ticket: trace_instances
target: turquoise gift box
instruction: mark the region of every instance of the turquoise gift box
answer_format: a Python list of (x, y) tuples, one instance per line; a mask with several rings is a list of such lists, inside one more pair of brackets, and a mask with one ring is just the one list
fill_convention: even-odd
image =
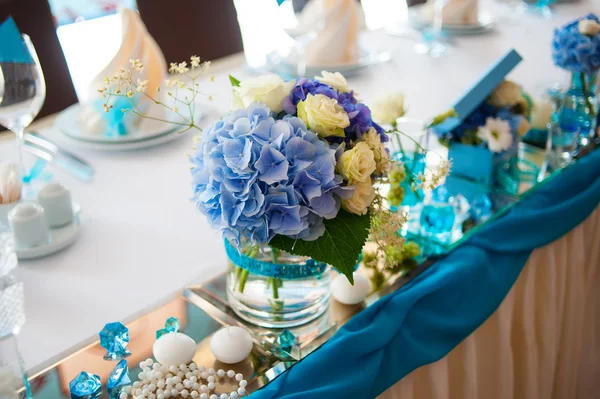
[[(451, 194), (462, 194), (470, 201), (481, 193), (486, 193), (496, 185), (496, 167), (503, 164), (512, 156), (518, 153), (518, 142), (514, 144), (509, 150), (501, 153), (494, 153), (486, 148), (454, 142), (450, 142), (448, 158), (453, 162), (450, 175), (447, 179), (446, 184)], [(436, 133), (450, 132), (460, 126), (467, 117), (480, 106), (504, 79), (509, 72), (523, 59), (515, 50), (511, 49), (494, 63), (469, 89), (465, 91), (451, 107), (455, 112), (455, 116), (447, 118), (441, 123), (433, 127)]]

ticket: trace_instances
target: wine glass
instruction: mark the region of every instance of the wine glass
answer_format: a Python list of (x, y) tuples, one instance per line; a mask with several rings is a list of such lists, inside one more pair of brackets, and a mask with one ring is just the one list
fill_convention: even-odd
[(443, 28), (443, 10), (449, 0), (435, 0), (433, 5), (434, 11), (434, 16), (432, 26), (422, 30), (422, 42), (415, 44), (415, 51), (420, 54), (428, 54), (434, 57), (438, 57), (444, 54), (448, 49), (447, 45), (443, 42), (444, 37)]
[(19, 163), (24, 177), (28, 176), (23, 157), (23, 140), (24, 132), (38, 114), (45, 100), (46, 90), (44, 78), (35, 49), (29, 37), (23, 33), (22, 37), (24, 48), (29, 56), (29, 62), (0, 62), (0, 125), (14, 132), (17, 137), (17, 147)]

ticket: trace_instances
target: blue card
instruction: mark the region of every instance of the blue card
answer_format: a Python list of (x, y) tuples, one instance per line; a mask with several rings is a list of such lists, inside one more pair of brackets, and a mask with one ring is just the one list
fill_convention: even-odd
[(18, 29), (12, 17), (10, 17), (0, 24), (0, 62), (7, 63), (34, 64), (34, 62)]

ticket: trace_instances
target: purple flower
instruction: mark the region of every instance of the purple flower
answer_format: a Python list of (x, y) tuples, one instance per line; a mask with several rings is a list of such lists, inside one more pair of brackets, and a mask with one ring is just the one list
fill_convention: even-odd
[(368, 132), (371, 128), (375, 128), (375, 129), (381, 137), (381, 142), (387, 142), (389, 139), (382, 128), (374, 122), (373, 122), (370, 109), (364, 104), (358, 102), (354, 96), (353, 92), (348, 93), (340, 93), (338, 100), (340, 104), (348, 114), (350, 121), (350, 125), (345, 129), (346, 135), (346, 141), (355, 140), (360, 139), (363, 133)]
[(290, 115), (296, 115), (297, 111), (297, 104), (301, 101), (305, 100), (308, 94), (322, 94), (330, 98), (338, 99), (338, 92), (329, 86), (316, 80), (310, 80), (306, 78), (299, 78), (297, 81), (289, 96), (284, 99), (283, 104), (283, 108), (286, 113)]

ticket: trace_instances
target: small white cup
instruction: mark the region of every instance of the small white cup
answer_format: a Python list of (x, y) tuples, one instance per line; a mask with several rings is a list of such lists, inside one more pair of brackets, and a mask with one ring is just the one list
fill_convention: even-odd
[(70, 191), (60, 183), (49, 183), (38, 193), (38, 201), (43, 208), (47, 223), (49, 227), (54, 228), (61, 227), (72, 223), (73, 217), (73, 211)]
[(43, 208), (38, 205), (31, 203), (20, 203), (9, 212), (8, 218), (10, 227), (13, 233), (15, 243), (18, 248), (29, 248), (43, 245), (48, 243), (49, 235), (49, 231), (45, 217)]

